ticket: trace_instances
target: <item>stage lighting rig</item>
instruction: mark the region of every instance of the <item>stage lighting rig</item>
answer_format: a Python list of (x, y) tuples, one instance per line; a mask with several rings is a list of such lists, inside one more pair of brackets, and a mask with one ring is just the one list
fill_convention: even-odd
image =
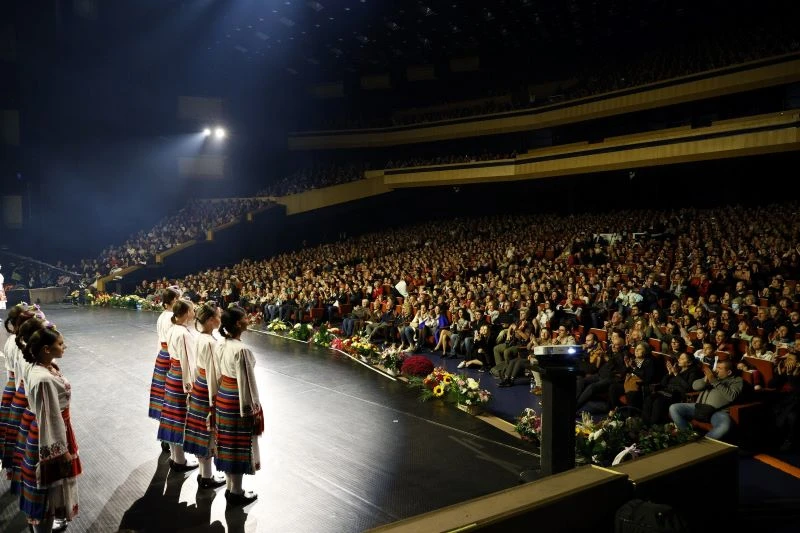
[(216, 140), (221, 141), (227, 137), (227, 131), (224, 127), (220, 126), (216, 126), (212, 127), (205, 127), (202, 131), (202, 135), (207, 138), (213, 136)]

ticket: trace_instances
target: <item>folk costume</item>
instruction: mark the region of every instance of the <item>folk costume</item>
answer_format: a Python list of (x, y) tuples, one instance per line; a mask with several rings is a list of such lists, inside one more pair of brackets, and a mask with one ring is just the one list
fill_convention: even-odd
[(158, 433), (158, 440), (172, 444), (183, 446), (187, 415), (187, 396), (193, 382), (196, 359), (196, 341), (190, 329), (185, 325), (176, 324), (169, 330), (167, 343), (170, 356), (170, 366), (165, 379), (165, 391)]
[(224, 339), (220, 346), (220, 369), (221, 378), (214, 405), (216, 424), (217, 453), (214, 460), (217, 470), (230, 474), (253, 474), (260, 469), (260, 456), (257, 437), (254, 433), (254, 413), (261, 411), (254, 373), (255, 356), (239, 339)]
[(211, 408), (213, 404), (213, 397), (218, 387), (219, 377), (218, 342), (211, 334), (201, 334), (197, 342), (197, 357), (195, 371), (195, 378), (187, 405), (187, 414), (184, 444), (184, 451), (193, 454), (199, 458), (212, 457), (214, 450), (211, 427)]
[[(16, 383), (14, 367), (16, 360), (16, 335), (12, 333), (8, 337), (3, 347), (4, 361), (7, 377), (0, 401), (0, 459), (4, 468), (8, 469), (10, 475), (10, 467), (12, 463), (13, 447), (6, 452), (5, 442), (7, 432), (9, 435), (9, 439), (12, 439), (12, 433), (8, 433), (7, 428), (10, 423), (9, 417), (10, 417), (11, 406), (16, 390)], [(15, 439), (16, 433), (14, 429), (13, 436)]]
[(27, 389), (34, 418), (27, 433), (25, 451), (22, 466), (22, 489), (20, 503), (22, 511), (28, 516), (29, 523), (36, 524), (43, 520), (59, 519), (72, 520), (78, 513), (77, 477), (82, 471), (77, 444), (70, 419), (71, 385), (54, 363), (48, 367), (34, 363), (27, 372)]
[(148, 416), (156, 420), (160, 420), (161, 416), (161, 410), (164, 400), (166, 375), (170, 367), (170, 356), (167, 345), (169, 332), (173, 326), (171, 319), (173, 315), (173, 311), (165, 310), (159, 316), (157, 323), (157, 331), (160, 348), (155, 361), (150, 390), (150, 399)]

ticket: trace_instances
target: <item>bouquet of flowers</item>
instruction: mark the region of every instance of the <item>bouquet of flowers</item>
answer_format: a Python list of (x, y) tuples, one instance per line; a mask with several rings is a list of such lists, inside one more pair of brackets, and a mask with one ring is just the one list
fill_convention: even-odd
[(526, 408), (520, 416), (516, 420), (515, 429), (523, 439), (537, 445), (541, 445), (541, 434), (542, 422), (541, 417), (533, 408)]
[(480, 389), (480, 385), (479, 381), (465, 375), (455, 375), (448, 389), (448, 399), (454, 403), (467, 406), (479, 406), (488, 403), (491, 397), (491, 393), (485, 389)]
[(130, 309), (141, 309), (142, 305), (141, 301), (144, 299), (136, 295), (129, 295), (122, 298), (122, 307)]
[(288, 331), (288, 336), (293, 339), (305, 342), (308, 341), (311, 336), (312, 331), (308, 324), (302, 323), (297, 323), (293, 328)]
[(421, 386), (420, 401), (426, 401), (432, 398), (439, 398), (444, 397), (452, 383), (454, 376), (447, 371), (444, 367), (437, 367), (423, 379), (418, 378), (411, 381), (411, 385)]
[(250, 327), (258, 325), (262, 323), (263, 319), (263, 315), (261, 311), (258, 311), (253, 313), (249, 313), (247, 316), (248, 320), (248, 324)]
[(277, 317), (267, 324), (266, 329), (267, 330), (275, 333), (282, 334), (290, 329), (290, 325), (282, 321)]
[(664, 449), (679, 444), (683, 444), (697, 439), (699, 436), (693, 429), (679, 430), (674, 423), (670, 423), (663, 425), (653, 425), (647, 428), (643, 428), (639, 435), (637, 445), (639, 455), (643, 455)]
[(376, 358), (378, 352), (377, 347), (373, 344), (365, 337), (354, 336), (343, 341), (344, 350), (349, 354), (367, 361), (371, 361)]
[(433, 364), (427, 357), (420, 355), (412, 355), (414, 356), (407, 357), (402, 364), (401, 369), (401, 374), (417, 378), (420, 382), (421, 386), (421, 378), (433, 372), (434, 368)]
[(380, 363), (388, 370), (399, 371), (405, 359), (405, 355), (395, 344), (383, 350), (380, 355)]
[(615, 460), (620, 461), (626, 456), (637, 457), (673, 446), (695, 440), (699, 436), (692, 430), (679, 430), (673, 423), (646, 427), (638, 417), (624, 418), (617, 413), (613, 413), (607, 418), (594, 422), (588, 413), (583, 413), (582, 422), (576, 425), (576, 454), (598, 465), (611, 465)]
[(610, 465), (616, 455), (630, 444), (635, 443), (636, 439), (635, 431), (628, 427), (627, 421), (616, 415), (594, 422), (586, 412), (582, 417), (582, 422), (576, 425), (576, 454), (598, 465)]
[[(160, 311), (163, 309), (161, 305), (153, 300), (146, 299), (142, 299), (141, 302), (142, 306), (142, 310), (149, 311)], [(88, 293), (87, 295), (87, 302), (88, 300)]]
[(111, 296), (106, 293), (98, 293), (97, 297), (92, 300), (92, 305), (103, 307), (109, 307), (111, 304)]
[(317, 331), (313, 334), (312, 338), (312, 342), (317, 345), (325, 347), (330, 347), (332, 342), (335, 337), (331, 329), (328, 329), (326, 325), (322, 324)]
[(331, 341), (330, 348), (341, 351), (345, 351), (345, 347), (344, 342), (341, 338), (337, 337), (333, 337), (335, 338)]

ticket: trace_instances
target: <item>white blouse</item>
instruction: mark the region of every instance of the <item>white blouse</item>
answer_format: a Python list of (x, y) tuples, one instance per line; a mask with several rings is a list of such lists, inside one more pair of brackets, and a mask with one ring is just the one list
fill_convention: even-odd
[(16, 369), (14, 367), (16, 359), (16, 352), (18, 349), (15, 342), (16, 336), (15, 334), (10, 334), (7, 339), (4, 345), (3, 349), (3, 353), (5, 357), (5, 367), (7, 371), (12, 372)]
[(41, 461), (54, 458), (68, 452), (68, 446), (66, 428), (61, 412), (69, 406), (71, 395), (71, 385), (57, 369), (50, 369), (37, 364), (31, 366), (26, 377), (26, 391), (29, 401), (31, 411), (35, 414), (37, 423), (39, 427), (39, 453)]
[(199, 334), (196, 348), (197, 356), (196, 368), (205, 370), (207, 383), (209, 391), (209, 404), (213, 406), (213, 400), (218, 390), (220, 377), (221, 377), (219, 370), (220, 366), (220, 355), (219, 342), (210, 334)]
[(168, 340), (168, 334), (174, 325), (171, 320), (173, 313), (172, 311), (164, 310), (159, 316), (157, 320), (157, 331), (159, 343), (166, 343)]
[(171, 359), (175, 359), (179, 360), (181, 365), (184, 389), (189, 391), (194, 380), (196, 360), (196, 351), (197, 345), (194, 336), (189, 328), (183, 325), (175, 325), (169, 331), (167, 343)]

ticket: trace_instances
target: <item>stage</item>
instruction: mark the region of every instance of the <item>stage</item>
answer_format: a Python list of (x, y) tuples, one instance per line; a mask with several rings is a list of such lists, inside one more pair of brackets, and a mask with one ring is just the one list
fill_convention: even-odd
[[(72, 415), (85, 473), (79, 480), (81, 511), (68, 532), (160, 531), (269, 532), (357, 532), (517, 485), (520, 471), (538, 465), (538, 456), (513, 436), (440, 401), (420, 402), (415, 391), (356, 362), (327, 350), (248, 331), (243, 337), (257, 357), (256, 375), (265, 411), (266, 431), (261, 440), (262, 469), (254, 476), (245, 476), (245, 488), (259, 493), (258, 501), (243, 509), (227, 510), (222, 489), (197, 491), (196, 471), (172, 476), (156, 438), (157, 422), (146, 417), (150, 382), (157, 347), (155, 325), (157, 313), (51, 305), (44, 308), (49, 319), (58, 325), (68, 347), (60, 367), (73, 386)], [(28, 531), (5, 479), (0, 481), (0, 532)]]

